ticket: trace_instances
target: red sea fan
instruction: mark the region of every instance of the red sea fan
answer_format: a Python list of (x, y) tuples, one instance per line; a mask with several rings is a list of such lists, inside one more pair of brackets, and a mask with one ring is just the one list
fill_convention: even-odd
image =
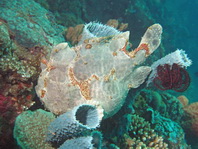
[(188, 87), (190, 83), (190, 78), (188, 72), (183, 68), (178, 65), (179, 64), (174, 63), (173, 65), (163, 64), (165, 65), (159, 65), (157, 68), (157, 75), (154, 79), (153, 82), (156, 87), (162, 90), (166, 90), (170, 89), (174, 90), (178, 92), (182, 92), (186, 90)]

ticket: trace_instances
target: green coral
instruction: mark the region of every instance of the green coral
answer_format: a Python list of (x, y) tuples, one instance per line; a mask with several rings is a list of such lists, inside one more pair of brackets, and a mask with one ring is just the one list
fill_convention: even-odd
[(157, 111), (163, 116), (177, 122), (181, 122), (181, 119), (184, 113), (182, 106), (177, 98), (165, 92), (161, 93), (159, 93), (155, 91), (145, 89), (143, 90), (142, 90), (138, 96), (137, 96), (133, 105), (136, 112), (136, 113), (145, 118), (148, 120), (149, 120), (150, 115), (147, 111), (147, 109), (151, 108), (155, 111)]
[[(11, 33), (8, 28), (6, 23), (0, 22), (0, 67), (1, 71), (7, 73), (7, 71), (17, 72), (19, 74), (24, 78), (28, 78), (33, 77), (36, 73), (37, 75), (38, 68), (30, 63), (33, 59), (32, 55), (23, 48), (18, 45), (10, 38), (11, 34)], [(39, 60), (38, 58), (37, 61)]]
[(151, 123), (154, 127), (154, 129), (159, 135), (163, 136), (163, 137), (169, 145), (170, 148), (175, 148), (175, 146), (179, 147), (181, 149), (186, 149), (188, 146), (185, 141), (184, 134), (184, 132), (181, 126), (176, 122), (175, 122), (168, 118), (161, 116), (159, 112), (155, 111), (151, 110), (153, 109), (148, 109), (148, 111), (150, 111), (152, 116)]
[(20, 114), (17, 118), (15, 123), (14, 132), (14, 137), (16, 140), (19, 146), (24, 149), (54, 149), (45, 141), (46, 139), (46, 134), (48, 127), (48, 126), (55, 118), (55, 117), (52, 113), (44, 111), (44, 110), (39, 109), (35, 111), (26, 111)]

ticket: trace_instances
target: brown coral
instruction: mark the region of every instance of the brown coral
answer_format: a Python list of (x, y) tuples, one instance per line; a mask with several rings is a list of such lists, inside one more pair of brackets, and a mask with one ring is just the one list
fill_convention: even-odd
[(179, 101), (180, 101), (183, 106), (184, 107), (188, 105), (189, 103), (189, 101), (187, 97), (183, 95), (182, 95), (178, 97), (177, 97)]
[(51, 147), (51, 145), (46, 142), (46, 133), (48, 129), (49, 124), (55, 119), (55, 117), (52, 113), (44, 111), (44, 110), (39, 109), (35, 111), (25, 111), (18, 116), (15, 122), (14, 131), (14, 137), (21, 148), (42, 149), (53, 149), (53, 147)]
[(72, 46), (73, 45), (77, 44), (80, 40), (81, 38), (81, 34), (83, 30), (84, 26), (84, 24), (80, 24), (74, 27), (69, 27), (67, 30), (66, 34), (66, 38), (70, 43), (71, 41)]
[(115, 19), (111, 19), (107, 21), (106, 25), (113, 27), (119, 30), (120, 31), (125, 31), (123, 30), (127, 29), (128, 25), (128, 23), (122, 23)]
[(151, 148), (168, 149), (168, 144), (165, 143), (162, 137), (157, 135), (153, 129), (151, 128), (150, 123), (144, 120), (144, 118), (140, 117), (137, 115), (132, 115), (132, 122), (129, 129), (129, 134), (124, 136), (126, 142), (127, 148), (132, 149), (146, 148), (150, 149)]
[(196, 136), (198, 137), (198, 102), (193, 102), (195, 103), (191, 103), (191, 104), (184, 107), (184, 109), (186, 113), (189, 117), (188, 118), (189, 120), (187, 122), (188, 126), (190, 126), (190, 132)]
[[(78, 24), (80, 25), (76, 25), (75, 27), (69, 27), (66, 32), (66, 36), (65, 36), (68, 41), (73, 45), (79, 44), (77, 43), (81, 40), (83, 28), (84, 28), (84, 24)], [(121, 23), (117, 20), (115, 19), (111, 19), (107, 21), (106, 25), (113, 27), (120, 31), (124, 31), (128, 26), (128, 23)]]
[(188, 104), (189, 101), (187, 97), (183, 96), (179, 96), (178, 98), (184, 107), (183, 108), (185, 112), (184, 118), (182, 119), (184, 119), (182, 123), (182, 125), (187, 134), (192, 134), (198, 137), (198, 102), (193, 102), (195, 103)]

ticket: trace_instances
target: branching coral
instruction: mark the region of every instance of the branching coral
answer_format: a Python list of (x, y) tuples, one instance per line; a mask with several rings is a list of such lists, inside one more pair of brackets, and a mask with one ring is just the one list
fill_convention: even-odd
[(160, 115), (157, 111), (153, 111), (152, 109), (148, 109), (148, 111), (150, 111), (152, 116), (151, 117), (151, 123), (155, 131), (158, 132), (159, 135), (163, 136), (164, 139), (168, 144), (170, 148), (181, 147), (179, 148), (184, 148), (184, 149), (188, 147), (188, 145), (186, 143), (184, 136), (184, 132), (182, 128), (179, 124), (175, 122), (170, 119), (164, 117)]
[(141, 117), (140, 117), (137, 115), (132, 115), (132, 122), (129, 129), (128, 135), (126, 135), (124, 136), (126, 143), (128, 149), (139, 148), (149, 148), (147, 149), (155, 148), (164, 149), (168, 149), (168, 145), (166, 144), (161, 136), (157, 136), (159, 135), (152, 129), (150, 124)]
[(151, 90), (143, 90), (140, 94), (136, 99), (134, 103), (135, 114), (136, 113), (143, 117), (148, 121), (150, 122), (151, 126), (158, 134), (162, 136), (166, 143), (168, 143), (170, 148), (172, 148), (181, 144), (181, 146), (187, 147), (184, 137), (184, 132), (180, 125), (178, 124), (183, 121), (184, 111), (180, 102), (178, 102), (177, 98), (167, 93), (162, 93), (160, 94)]

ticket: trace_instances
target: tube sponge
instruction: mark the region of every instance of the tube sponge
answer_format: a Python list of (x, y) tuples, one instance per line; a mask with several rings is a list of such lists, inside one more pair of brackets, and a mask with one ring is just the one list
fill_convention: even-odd
[(85, 25), (82, 33), (82, 37), (80, 43), (79, 41), (80, 45), (84, 40), (95, 37), (100, 37), (111, 36), (122, 33), (113, 27), (106, 25), (100, 24), (102, 23), (95, 22), (91, 22)]
[(65, 148), (72, 149), (91, 149), (93, 148), (92, 139), (94, 139), (90, 136), (86, 136), (88, 137), (81, 137), (68, 140), (63, 143), (63, 145), (62, 145), (57, 149), (67, 149)]
[(40, 109), (33, 112), (31, 111), (26, 111), (20, 114), (16, 119), (14, 129), (14, 137), (16, 140), (19, 146), (23, 149), (53, 149), (48, 142), (45, 142), (47, 129), (49, 125), (55, 118), (55, 116), (51, 113)]
[(90, 136), (84, 136), (68, 140), (63, 143), (58, 149), (67, 149), (65, 148), (72, 149), (94, 149), (92, 148), (97, 149), (101, 149), (102, 143), (102, 134), (98, 131), (93, 131)]
[(99, 126), (100, 121), (101, 119), (101, 115), (100, 111), (97, 107), (90, 105), (84, 104), (74, 108), (74, 109), (66, 113), (61, 115), (51, 123), (48, 129), (47, 137), (47, 141), (52, 143), (54, 146), (58, 146), (62, 144), (67, 140), (75, 137), (79, 137), (86, 134), (88, 131), (94, 129)]

